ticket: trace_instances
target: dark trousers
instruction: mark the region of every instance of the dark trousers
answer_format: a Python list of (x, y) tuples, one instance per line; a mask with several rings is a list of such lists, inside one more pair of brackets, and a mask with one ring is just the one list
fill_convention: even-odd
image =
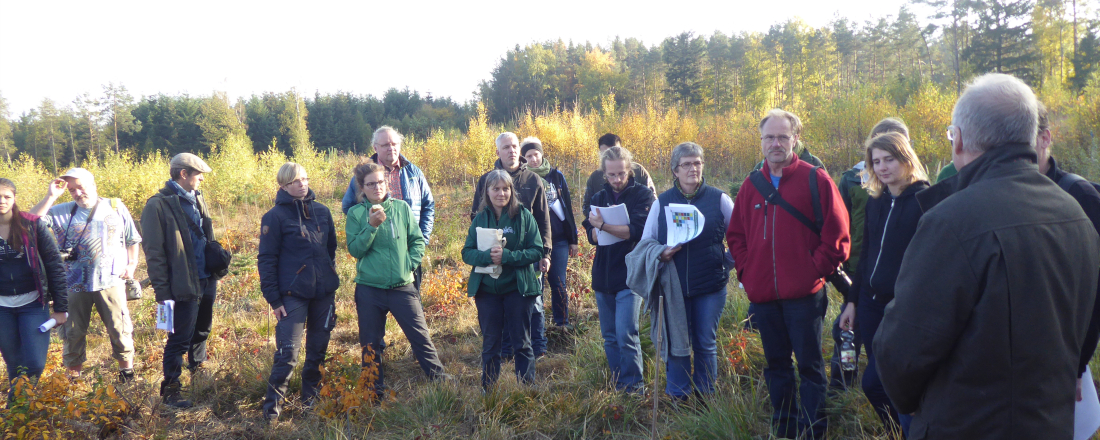
[(569, 250), (570, 246), (567, 241), (554, 242), (551, 254), (551, 266), (547, 276), (547, 281), (550, 287), (551, 292), (552, 318), (554, 325), (561, 326), (569, 324), (569, 297), (567, 291), (567, 270), (569, 258)]
[[(816, 293), (802, 298), (755, 304), (756, 319), (767, 364), (764, 375), (773, 408), (772, 424), (778, 437), (795, 438), (805, 432), (809, 438), (824, 439), (827, 427), (827, 419), (823, 410), (825, 405), (826, 378), (822, 353), (822, 335), (823, 317), (828, 301), (824, 288)], [(791, 357), (793, 352), (798, 364), (798, 379), (796, 383), (795, 370)]]
[(413, 271), (414, 279), (413, 285), (415, 289), (419, 292), (421, 287), (422, 278), (423, 276), (422, 265), (416, 267)]
[(200, 301), (176, 302), (174, 306), (174, 331), (169, 334), (165, 347), (163, 362), (164, 379), (161, 386), (163, 396), (166, 389), (174, 387), (178, 389), (182, 372), (183, 355), (187, 353), (189, 368), (195, 368), (207, 360), (206, 343), (212, 328), (213, 305), (216, 299), (217, 291), (217, 281), (213, 276), (200, 280), (200, 287), (203, 293)]
[[(445, 372), (430, 336), (418, 291), (411, 284), (391, 289), (382, 289), (356, 283), (355, 296), (359, 330), (359, 341), (362, 349), (364, 366), (376, 366), (378, 370), (376, 382), (376, 391), (381, 392), (384, 388), (383, 367), (381, 361), (385, 347), (384, 340), (387, 314), (392, 314), (408, 341), (411, 349), (420, 366), (427, 376), (433, 379)], [(367, 354), (372, 352), (373, 356), (369, 363)]]
[[(530, 324), (536, 296), (523, 296), (518, 291), (502, 295), (481, 293), (475, 296), (479, 324), (483, 335), (482, 358), (482, 387), (487, 388), (496, 382), (500, 375), (501, 355), (501, 341), (505, 333), (509, 334), (512, 340), (517, 342), (514, 358), (516, 375), (521, 382), (530, 382), (534, 379), (535, 365), (534, 351), (531, 347), (531, 329)], [(506, 320), (506, 316), (512, 318)]]
[[(545, 318), (544, 299), (540, 289), (540, 294), (534, 297), (534, 304), (531, 313), (529, 326), (531, 347), (536, 356), (546, 353), (548, 342), (545, 333)], [(503, 357), (512, 357), (514, 352), (512, 340), (509, 333), (505, 332), (501, 341), (502, 347), (501, 352)], [(505, 316), (505, 327), (506, 329), (512, 316)], [(539, 278), (540, 283), (545, 283), (545, 275)]]
[[(863, 391), (872, 407), (888, 430), (894, 429), (895, 424), (902, 428), (903, 434), (908, 435), (910, 417), (900, 416), (886, 393), (877, 371), (877, 364), (872, 345), (867, 343), (866, 348), (868, 363), (861, 382)], [(868, 341), (872, 341), (883, 318), (885, 305), (876, 301), (869, 295), (861, 295), (857, 308), (857, 325)]]
[(286, 314), (276, 325), (275, 331), (276, 349), (263, 407), (264, 416), (278, 416), (287, 391), (291, 373), (297, 364), (303, 333), (306, 337), (306, 359), (302, 371), (302, 401), (310, 404), (319, 390), (322, 377), (319, 369), (325, 359), (331, 333), (336, 321), (334, 300), (335, 292), (317, 298), (303, 299), (291, 296), (283, 296), (283, 304)]
[[(46, 366), (50, 338), (50, 332), (39, 332), (38, 327), (49, 319), (49, 309), (36, 300), (28, 304), (18, 307), (0, 307), (0, 352), (5, 362), (9, 379), (14, 386), (14, 379), (25, 373), (35, 383)], [(10, 387), (9, 392), (10, 400), (14, 387)]]

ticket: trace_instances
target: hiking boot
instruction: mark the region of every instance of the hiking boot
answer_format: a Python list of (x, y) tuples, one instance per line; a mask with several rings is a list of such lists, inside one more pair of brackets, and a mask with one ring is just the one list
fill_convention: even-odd
[(162, 402), (163, 404), (177, 408), (189, 408), (193, 406), (192, 402), (183, 398), (181, 390), (181, 385), (178, 383), (168, 384), (162, 383), (161, 390)]
[(134, 371), (131, 367), (130, 369), (123, 369), (119, 371), (119, 383), (123, 384), (132, 383), (135, 379), (135, 375)]

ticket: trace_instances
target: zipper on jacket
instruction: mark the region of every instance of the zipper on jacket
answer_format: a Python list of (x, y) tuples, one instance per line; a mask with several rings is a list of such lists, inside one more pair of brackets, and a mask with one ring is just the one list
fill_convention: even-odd
[[(771, 240), (772, 248), (773, 276), (776, 296), (777, 300), (781, 299), (779, 290), (778, 285), (778, 279), (777, 262), (775, 250), (775, 231), (776, 217), (773, 212), (773, 219), (772, 223), (773, 227)], [(767, 224), (765, 221), (765, 240), (766, 238), (767, 232), (766, 230)], [(767, 210), (765, 205), (765, 215)], [(773, 205), (773, 211), (775, 208)]]
[[(897, 198), (892, 198), (890, 208), (888, 212), (888, 215), (884, 223), (882, 236), (880, 240), (880, 249), (876, 258), (873, 270), (868, 282), (869, 286), (873, 287), (873, 281), (882, 253), (889, 222), (896, 199)], [(878, 294), (873, 294), (871, 299), (874, 299)]]

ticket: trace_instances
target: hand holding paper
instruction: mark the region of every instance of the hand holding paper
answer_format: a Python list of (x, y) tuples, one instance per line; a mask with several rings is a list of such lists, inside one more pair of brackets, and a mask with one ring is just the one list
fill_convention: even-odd
[[(624, 204), (619, 204), (609, 207), (600, 207), (592, 206), (592, 214), (597, 214), (598, 218), (602, 220), (602, 225), (629, 225), (629, 215)], [(624, 241), (624, 239), (617, 237), (607, 231), (597, 230), (597, 245), (604, 246)]]
[(490, 251), (490, 256), (493, 257), (494, 248), (501, 249), (497, 257), (493, 258), (494, 264), (487, 266), (479, 266), (474, 268), (475, 273), (489, 274), (494, 279), (498, 278), (503, 271), (499, 263), (503, 248), (506, 244), (506, 240), (503, 236), (503, 230), (499, 229), (485, 228), (477, 227), (476, 229), (478, 244), (478, 249), (482, 251)]

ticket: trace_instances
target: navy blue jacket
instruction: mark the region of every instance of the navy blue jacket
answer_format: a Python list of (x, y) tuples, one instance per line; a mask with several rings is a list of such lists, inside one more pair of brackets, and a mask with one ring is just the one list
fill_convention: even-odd
[[(646, 186), (638, 183), (631, 177), (618, 199), (614, 201), (613, 191), (609, 183), (604, 183), (604, 188), (593, 196), (590, 203), (590, 207), (607, 207), (624, 203), (629, 216), (630, 238), (610, 245), (597, 246), (592, 268), (592, 289), (597, 292), (614, 293), (628, 289), (626, 282), (626, 273), (625, 256), (632, 251), (641, 238), (649, 212), (654, 200), (653, 192)], [(587, 218), (583, 222), (584, 227), (590, 231), (594, 228)], [(598, 245), (589, 232), (588, 239), (591, 244)]]
[[(1100, 234), (1100, 194), (1092, 183), (1088, 181), (1079, 181), (1066, 192), (1076, 200), (1092, 223), (1094, 227)], [(1094, 302), (1094, 308), (1088, 331), (1087, 331), (1082, 350), (1079, 365), (1079, 376), (1084, 373), (1086, 368), (1094, 353), (1100, 340), (1100, 300)], [(1060, 185), (1060, 180), (1069, 173), (1060, 168), (1054, 158), (1050, 156), (1049, 161), (1050, 167), (1045, 175)], [(1100, 287), (1098, 287), (1098, 299), (1100, 299)]]
[(861, 294), (865, 293), (879, 303), (886, 304), (893, 299), (895, 285), (905, 252), (914, 235), (923, 212), (915, 196), (919, 192), (929, 187), (929, 182), (919, 181), (909, 185), (898, 197), (892, 197), (886, 188), (879, 197), (869, 197), (866, 204), (863, 237), (859, 260), (858, 276), (853, 281), (847, 297), (847, 302), (858, 303)]
[[(728, 253), (725, 248), (725, 237), (728, 224), (724, 222), (721, 207), (721, 198), (724, 192), (703, 182), (690, 202), (676, 186), (658, 196), (661, 211), (671, 203), (694, 205), (703, 215), (705, 220), (702, 232), (694, 239), (682, 245), (681, 249), (673, 257), (685, 298), (717, 292), (726, 287), (729, 277), (729, 270), (726, 265)], [(667, 243), (667, 228), (665, 215), (662, 211), (658, 217), (658, 242)]]
[(288, 295), (304, 299), (316, 298), (335, 292), (339, 285), (339, 278), (335, 269), (335, 257), (337, 241), (333, 219), (328, 208), (322, 204), (314, 201), (315, 195), (311, 189), (304, 200), (296, 200), (281, 188), (276, 195), (275, 206), (264, 215), (261, 221), (261, 230), (257, 261), (262, 293), (265, 299), (274, 309), (282, 306), (283, 296)]
[(562, 172), (556, 168), (551, 168), (550, 172), (542, 179), (549, 184), (546, 189), (548, 208), (552, 197), (551, 191), (556, 191), (558, 200), (561, 200), (565, 217), (564, 221), (560, 221), (552, 209), (549, 210), (552, 231), (551, 236), (553, 240), (558, 240), (560, 236), (567, 242), (572, 245), (578, 244), (578, 233), (572, 206), (570, 191), (568, 185), (567, 180)]

